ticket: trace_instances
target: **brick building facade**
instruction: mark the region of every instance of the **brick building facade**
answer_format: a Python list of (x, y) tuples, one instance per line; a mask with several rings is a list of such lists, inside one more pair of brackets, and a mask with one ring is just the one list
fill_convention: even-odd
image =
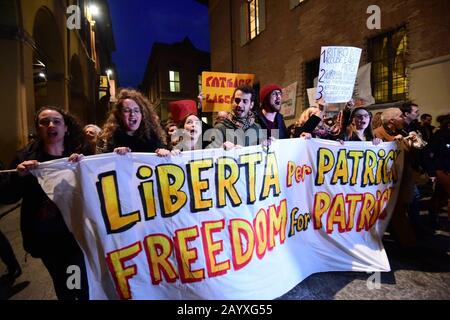
[(0, 120), (0, 146), (3, 152), (0, 156), (0, 160), (6, 163), (11, 160), (16, 150), (27, 143), (29, 133), (34, 131), (34, 113), (41, 107), (47, 105), (59, 106), (77, 116), (83, 125), (92, 122), (100, 124), (106, 116), (109, 106), (109, 96), (101, 97), (105, 94), (101, 87), (109, 86), (101, 83), (102, 76), (106, 78), (106, 69), (113, 67), (111, 56), (115, 46), (107, 0), (99, 0), (95, 2), (102, 18), (94, 17), (90, 0), (1, 0), (0, 5), (0, 49), (2, 60), (0, 67), (0, 90), (4, 112)]
[[(450, 108), (450, 48), (450, 9), (448, 0), (403, 0), (399, 1), (381, 0), (376, 3), (380, 10), (381, 28), (372, 30), (367, 27), (367, 21), (372, 17), (372, 12), (367, 13), (369, 7), (374, 1), (316, 0), (208, 0), (211, 37), (211, 66), (213, 71), (224, 71), (256, 74), (259, 86), (273, 81), (285, 87), (297, 81), (296, 119), (307, 104), (306, 88), (311, 86), (312, 76), (317, 77), (318, 71), (317, 61), (319, 57), (321, 46), (333, 45), (358, 47), (363, 49), (360, 65), (372, 62), (372, 89), (377, 100), (372, 109), (380, 109), (405, 99), (412, 99), (420, 104), (421, 110), (435, 116), (448, 112)], [(390, 51), (393, 56), (390, 63), (374, 63)], [(391, 74), (390, 80), (384, 79), (386, 73)]]

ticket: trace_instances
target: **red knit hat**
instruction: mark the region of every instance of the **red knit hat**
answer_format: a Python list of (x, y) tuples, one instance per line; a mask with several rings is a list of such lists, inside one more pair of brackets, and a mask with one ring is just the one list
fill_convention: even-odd
[(271, 94), (272, 91), (277, 90), (282, 91), (282, 89), (279, 85), (275, 84), (268, 84), (264, 86), (263, 86), (260, 91), (260, 103), (263, 103), (266, 97)]
[(178, 123), (185, 117), (189, 115), (197, 115), (197, 106), (195, 101), (193, 100), (179, 100), (177, 101), (173, 101), (169, 102), (169, 106), (173, 121), (176, 123)]

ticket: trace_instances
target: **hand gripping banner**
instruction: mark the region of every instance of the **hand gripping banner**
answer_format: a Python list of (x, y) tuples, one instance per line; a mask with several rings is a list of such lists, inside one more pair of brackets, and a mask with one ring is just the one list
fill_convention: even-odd
[(160, 158), (153, 154), (133, 153), (124, 156), (109, 154), (86, 157), (77, 164), (71, 164), (65, 159), (44, 163), (34, 172), (47, 194), (60, 208), (66, 222), (85, 254), (91, 299), (272, 299), (282, 295), (313, 273), (331, 271), (389, 271), (390, 267), (381, 239), (393, 210), (401, 179), (403, 154), (393, 141), (375, 146), (368, 142), (345, 142), (345, 146), (333, 141), (290, 139), (276, 141), (267, 149), (257, 146), (226, 151), (218, 149), (186, 152), (179, 156)]

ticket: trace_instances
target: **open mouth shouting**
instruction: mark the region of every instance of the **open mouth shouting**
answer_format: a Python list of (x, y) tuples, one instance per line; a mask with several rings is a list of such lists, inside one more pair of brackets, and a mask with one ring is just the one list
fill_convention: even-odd
[(245, 108), (236, 107), (234, 110), (235, 115), (239, 117), (241, 117), (244, 113), (245, 112)]
[(57, 137), (59, 133), (58, 130), (54, 129), (48, 129), (47, 132), (47, 136), (50, 138), (55, 138)]
[(121, 119), (124, 126), (128, 134), (133, 135), (136, 130), (138, 130), (142, 119), (142, 113), (138, 104), (134, 100), (130, 99), (125, 99), (122, 104), (121, 115)]

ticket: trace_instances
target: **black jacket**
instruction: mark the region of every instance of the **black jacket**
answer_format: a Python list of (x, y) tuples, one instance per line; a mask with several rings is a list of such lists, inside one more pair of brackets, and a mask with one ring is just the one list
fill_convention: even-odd
[[(274, 138), (281, 139), (285, 139), (289, 138), (289, 136), (287, 132), (287, 129), (285, 124), (283, 115), (281, 113), (277, 112), (274, 121), (275, 129), (279, 129), (279, 136)], [(268, 128), (267, 124), (267, 120), (263, 113), (260, 110), (256, 115), (256, 121), (263, 129), (267, 129)], [(267, 137), (271, 137), (271, 132), (267, 132)]]
[(167, 148), (156, 136), (150, 139), (140, 138), (136, 136), (131, 136), (127, 134), (121, 129), (117, 129), (114, 133), (109, 141), (105, 142), (99, 140), (97, 151), (99, 153), (104, 153), (113, 152), (114, 149), (118, 147), (127, 147), (131, 149), (131, 152), (155, 152), (159, 148)]
[[(60, 250), (68, 251), (79, 250), (78, 244), (68, 229), (58, 208), (55, 203), (50, 200), (39, 184), (36, 178), (32, 174), (22, 177), (16, 173), (12, 173), (7, 176), (3, 176), (0, 185), (0, 202), (9, 204), (14, 203), (22, 199), (20, 224), (22, 235), (24, 249), (34, 257), (40, 257), (49, 252), (56, 254)], [(63, 158), (49, 155), (41, 150), (38, 141), (17, 152), (15, 159), (11, 163), (10, 168), (13, 169), (22, 162), (28, 160), (36, 160), (43, 162)]]

